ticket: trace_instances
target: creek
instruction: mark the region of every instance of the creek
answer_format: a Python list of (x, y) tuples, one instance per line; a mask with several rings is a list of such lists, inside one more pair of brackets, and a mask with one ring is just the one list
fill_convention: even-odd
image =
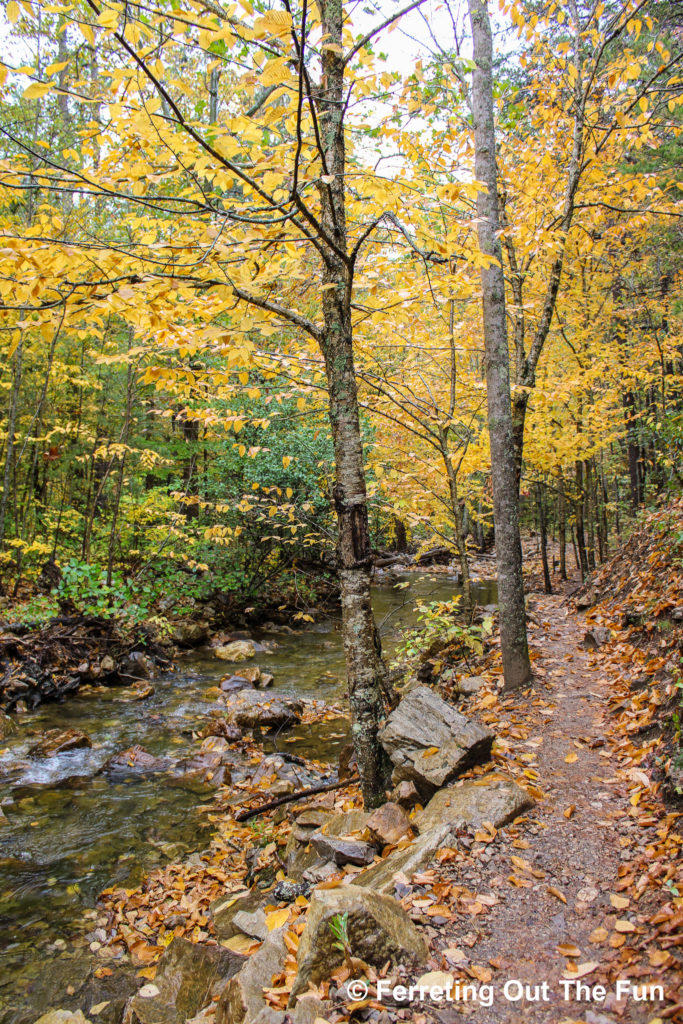
[[(215, 705), (215, 698), (204, 695), (233, 667), (217, 659), (208, 648), (178, 657), (174, 670), (154, 680), (155, 693), (144, 701), (125, 702), (114, 689), (88, 697), (74, 696), (62, 704), (47, 704), (22, 718), (18, 734), (9, 738), (0, 749), (0, 799), (8, 823), (0, 825), (0, 1024), (22, 1024), (36, 1020), (50, 1005), (50, 987), (38, 983), (48, 975), (58, 979), (61, 962), (88, 952), (85, 934), (91, 929), (98, 892), (109, 885), (136, 885), (146, 870), (203, 849), (209, 834), (200, 806), (205, 797), (171, 784), (167, 775), (134, 774), (126, 778), (99, 773), (107, 758), (137, 743), (153, 755), (180, 758), (197, 751), (192, 736)], [(344, 691), (344, 664), (338, 619), (329, 618), (290, 632), (254, 632), (254, 638), (277, 642), (274, 650), (256, 655), (259, 666), (276, 677), (272, 692), (339, 703)], [(388, 583), (375, 587), (373, 602), (386, 654), (390, 657), (404, 630), (416, 623), (416, 601), (447, 600), (459, 591), (452, 577), (428, 574), (405, 576), (410, 585), (402, 590)], [(286, 750), (333, 764), (348, 735), (339, 719), (295, 730), (296, 740)], [(54, 727), (82, 729), (91, 739), (93, 747), (69, 751), (49, 758), (34, 758), (26, 753), (40, 732)], [(496, 583), (474, 583), (474, 598), (482, 605), (495, 601)]]

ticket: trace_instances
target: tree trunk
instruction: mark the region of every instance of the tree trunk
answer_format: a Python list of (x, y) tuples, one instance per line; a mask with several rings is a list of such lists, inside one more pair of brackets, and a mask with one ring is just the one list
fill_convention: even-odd
[(540, 542), (542, 562), (544, 578), (544, 589), (546, 594), (552, 594), (552, 586), (548, 563), (547, 550), (547, 528), (545, 502), (545, 485), (540, 483), (536, 483), (536, 491), (539, 515), (540, 537)]
[(584, 526), (584, 505), (583, 464), (580, 460), (576, 460), (576, 493), (575, 502), (576, 536), (579, 558), (579, 567), (583, 578), (586, 578), (589, 570), (586, 549)]
[(493, 53), (491, 27), (485, 0), (467, 0), (473, 36), (474, 70), (472, 96), (475, 143), (475, 177), (486, 186), (477, 196), (478, 237), (481, 252), (495, 261), (481, 270), (486, 369), (488, 421), (490, 442), (499, 598), (501, 643), (505, 688), (512, 689), (525, 685), (532, 676), (528, 650), (522, 569), (522, 554), (518, 517), (517, 476), (511, 410), (510, 374), (497, 190), (492, 68)]
[(566, 500), (564, 476), (560, 470), (558, 489), (558, 531), (560, 567), (560, 577), (562, 581), (567, 581), (566, 558), (566, 528), (567, 524), (566, 515)]
[(322, 80), (317, 99), (327, 183), (319, 182), (324, 237), (329, 240), (323, 251), (323, 330), (320, 344), (326, 367), (329, 389), (329, 412), (335, 455), (335, 501), (339, 533), (337, 550), (341, 589), (342, 626), (354, 744), (365, 806), (372, 807), (384, 802), (391, 764), (377, 737), (384, 714), (383, 694), (385, 671), (381, 656), (381, 646), (372, 611), (370, 586), (372, 563), (365, 476), (353, 351), (351, 311), (353, 268), (348, 259), (345, 201), (344, 64), (341, 54), (343, 15), (342, 0), (323, 0), (321, 5), (322, 31), (329, 44), (322, 51)]

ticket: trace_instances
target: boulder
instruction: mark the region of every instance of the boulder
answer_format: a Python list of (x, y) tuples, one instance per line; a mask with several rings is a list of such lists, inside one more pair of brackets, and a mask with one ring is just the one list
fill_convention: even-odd
[(395, 802), (387, 802), (373, 812), (367, 822), (367, 827), (373, 840), (381, 846), (397, 844), (411, 830), (411, 823), (405, 810)]
[(458, 694), (465, 696), (475, 694), (487, 684), (486, 678), (481, 676), (472, 676), (462, 678), (455, 683)]
[(17, 727), (11, 718), (3, 712), (0, 711), (0, 741), (3, 741), (17, 732)]
[(578, 611), (586, 610), (594, 605), (598, 599), (596, 593), (593, 589), (589, 588), (575, 598), (575, 606)]
[(409, 878), (427, 865), (433, 858), (438, 849), (452, 843), (452, 826), (443, 824), (422, 834), (408, 847), (393, 851), (384, 859), (357, 875), (351, 884), (362, 886), (381, 893), (393, 894), (395, 887), (394, 877), (399, 873)]
[(395, 899), (359, 886), (347, 886), (339, 888), (313, 891), (297, 953), (297, 974), (291, 992), (290, 1005), (294, 1005), (296, 995), (307, 990), (310, 981), (316, 986), (319, 982), (329, 980), (331, 973), (344, 962), (344, 953), (336, 947), (337, 941), (330, 925), (336, 916), (347, 914), (347, 930), (351, 955), (379, 968), (388, 962), (395, 966), (418, 967), (425, 963), (428, 953), (426, 943), (407, 914)]
[(233, 723), (226, 720), (222, 711), (212, 711), (210, 721), (204, 726), (199, 735), (203, 737), (215, 736), (224, 738), (229, 742), (234, 742), (240, 739), (242, 735), (241, 729)]
[(239, 972), (246, 958), (221, 947), (195, 944), (183, 938), (175, 938), (159, 960), (154, 982), (141, 988), (129, 1001), (124, 1018), (128, 1024), (183, 1024), (189, 1018), (193, 1017), (225, 988), (226, 983)]
[(266, 1009), (264, 990), (272, 986), (274, 977), (282, 971), (287, 953), (284, 938), (285, 929), (281, 928), (268, 933), (261, 947), (248, 960), (244, 967), (228, 981), (218, 1002), (214, 1024), (253, 1024), (258, 1018), (259, 1013)]
[(164, 771), (169, 765), (168, 759), (155, 757), (138, 745), (136, 745), (110, 757), (101, 770), (102, 772), (109, 773), (152, 772)]
[(232, 920), (233, 925), (237, 931), (242, 933), (251, 938), (258, 939), (260, 942), (265, 940), (269, 931), (266, 921), (265, 912), (260, 908), (253, 911), (239, 910), (235, 914)]
[(32, 756), (46, 758), (74, 749), (93, 746), (87, 735), (81, 731), (76, 729), (63, 730), (56, 728), (46, 731), (37, 743), (29, 748), (28, 753)]
[(405, 779), (413, 782), (421, 793), (429, 795), (474, 765), (488, 760), (494, 737), (492, 732), (458, 712), (427, 686), (418, 686), (411, 690), (391, 713), (380, 733), (380, 740), (395, 766), (392, 780), (397, 783)]
[(242, 729), (271, 729), (291, 726), (300, 720), (304, 706), (302, 701), (283, 697), (267, 697), (256, 691), (245, 691), (229, 696), (226, 701), (226, 713), (229, 720)]
[(534, 802), (527, 792), (511, 780), (493, 774), (442, 789), (435, 794), (423, 810), (414, 815), (413, 823), (420, 833), (426, 832), (442, 824), (448, 824), (453, 827), (480, 826), (485, 822), (491, 822), (495, 828), (501, 828), (533, 806)]
[(237, 640), (222, 646), (213, 648), (215, 656), (221, 660), (232, 662), (241, 662), (254, 657), (256, 652), (254, 642), (250, 640)]

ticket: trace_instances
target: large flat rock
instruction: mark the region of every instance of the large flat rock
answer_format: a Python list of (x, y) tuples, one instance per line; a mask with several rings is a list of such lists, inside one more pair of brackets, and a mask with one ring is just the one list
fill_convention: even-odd
[(432, 798), (424, 809), (415, 815), (413, 824), (421, 834), (443, 824), (449, 824), (453, 827), (461, 826), (480, 826), (486, 822), (492, 823), (495, 828), (501, 828), (533, 806), (534, 802), (527, 792), (511, 780), (492, 774), (439, 790)]
[(329, 980), (331, 973), (344, 962), (344, 953), (337, 948), (338, 943), (330, 925), (340, 915), (347, 915), (347, 932), (351, 954), (379, 968), (388, 962), (395, 966), (415, 967), (425, 963), (428, 955), (426, 943), (401, 905), (391, 897), (357, 886), (346, 886), (333, 889), (313, 891), (306, 918), (306, 924), (300, 939), (297, 955), (298, 970), (290, 998), (290, 1005), (294, 1004), (297, 995), (307, 990), (310, 981), (315, 985), (324, 980)]
[(413, 781), (423, 795), (429, 795), (450, 782), (475, 764), (487, 762), (495, 735), (491, 731), (461, 714), (427, 686), (417, 686), (409, 692), (389, 716), (380, 734), (380, 740), (396, 768), (392, 777), (395, 783), (404, 780)]

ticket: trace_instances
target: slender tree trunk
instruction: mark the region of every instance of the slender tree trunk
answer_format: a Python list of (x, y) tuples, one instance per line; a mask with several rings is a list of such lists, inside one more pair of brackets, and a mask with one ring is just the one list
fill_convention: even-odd
[(591, 460), (587, 459), (584, 464), (585, 474), (585, 518), (587, 522), (588, 534), (587, 557), (589, 570), (594, 571), (596, 567), (596, 533), (595, 529), (596, 517), (594, 485)]
[(545, 502), (545, 485), (540, 482), (536, 484), (536, 492), (539, 516), (540, 534), (540, 542), (542, 562), (544, 578), (544, 589), (546, 594), (552, 594), (552, 586), (547, 554), (547, 528)]
[(586, 547), (584, 525), (584, 504), (585, 498), (583, 476), (583, 464), (580, 460), (576, 460), (576, 493), (575, 502), (576, 536), (579, 558), (579, 567), (583, 578), (587, 577), (589, 571)]
[(335, 503), (338, 520), (338, 562), (341, 586), (342, 630), (347, 670), (352, 733), (365, 805), (371, 807), (384, 802), (390, 764), (377, 736), (385, 713), (383, 699), (385, 671), (371, 604), (372, 557), (357, 388), (354, 364), (351, 310), (353, 267), (348, 258), (345, 202), (344, 63), (341, 55), (343, 7), (341, 0), (321, 0), (322, 33), (329, 43), (322, 51), (322, 83), (317, 95), (326, 182), (319, 183), (323, 231), (332, 244), (326, 244), (323, 255), (323, 334), (320, 342), (329, 384), (329, 412), (335, 456)]
[(484, 338), (485, 342), (488, 420), (490, 441), (500, 616), (501, 643), (505, 688), (511, 689), (523, 686), (532, 676), (528, 649), (522, 569), (522, 551), (519, 529), (517, 479), (511, 408), (510, 372), (497, 190), (492, 68), (493, 53), (491, 28), (486, 0), (468, 0), (469, 15), (472, 28), (474, 63), (472, 101), (475, 141), (475, 177), (486, 186), (477, 196), (479, 249), (485, 256), (493, 258), (493, 262), (482, 269)]
[(463, 528), (457, 484), (457, 476), (444, 441), (442, 439), (442, 454), (447, 473), (454, 525), (454, 533), (462, 578), (463, 598), (464, 607), (469, 612), (472, 608), (471, 583), (467, 551), (466, 540)]
[(3, 475), (3, 490), (0, 502), (0, 544), (4, 541), (5, 527), (9, 498), (10, 484), (14, 460), (14, 450), (19, 397), (21, 387), (23, 364), (23, 332), (21, 333), (14, 356), (14, 373), (11, 390), (7, 432), (7, 437)]
[(564, 477), (562, 471), (560, 471), (558, 485), (558, 531), (560, 566), (560, 577), (562, 581), (567, 581), (566, 556), (566, 528), (567, 524), (566, 513), (566, 498)]

